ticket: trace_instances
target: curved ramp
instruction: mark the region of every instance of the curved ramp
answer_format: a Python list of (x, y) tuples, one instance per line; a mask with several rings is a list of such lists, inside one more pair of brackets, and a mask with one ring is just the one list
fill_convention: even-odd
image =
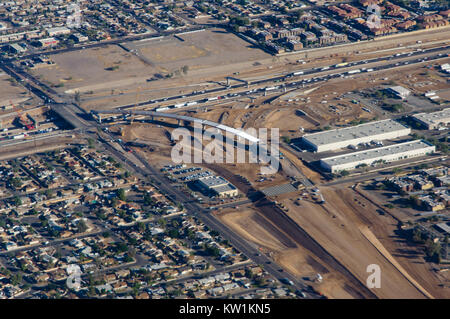
[(259, 139), (241, 130), (237, 129), (221, 124), (212, 121), (186, 116), (169, 113), (158, 112), (154, 111), (125, 110), (96, 110), (91, 113), (98, 114), (118, 114), (127, 115), (125, 114), (134, 115), (141, 115), (153, 117), (157, 117), (170, 118), (182, 121), (186, 121), (196, 123), (203, 125), (206, 125), (220, 129), (220, 130), (228, 132), (243, 138), (252, 142), (259, 142)]

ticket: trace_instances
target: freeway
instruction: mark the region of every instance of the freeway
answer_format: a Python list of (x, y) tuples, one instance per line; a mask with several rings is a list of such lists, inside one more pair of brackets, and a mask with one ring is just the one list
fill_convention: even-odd
[(54, 131), (56, 132), (45, 133), (33, 136), (33, 137), (29, 136), (25, 136), (19, 139), (9, 139), (1, 141), (0, 142), (0, 147), (3, 147), (17, 145), (27, 143), (32, 143), (30, 142), (36, 143), (36, 141), (58, 137), (62, 137), (64, 136), (71, 137), (72, 133), (69, 131)]
[[(299, 88), (309, 84), (327, 81), (336, 78), (350, 76), (357, 73), (379, 71), (401, 67), (407, 65), (422, 63), (428, 61), (432, 61), (448, 57), (450, 46), (446, 45), (444, 46), (412, 52), (404, 54), (398, 54), (363, 60), (355, 61), (342, 66), (337, 65), (325, 67), (299, 70), (286, 74), (271, 76), (258, 80), (226, 86), (227, 87), (219, 87), (207, 90), (197, 91), (182, 95), (178, 95), (155, 99), (127, 105), (120, 106), (119, 109), (127, 109), (178, 100), (191, 97), (210, 96), (217, 93), (217, 98), (223, 99), (231, 97), (235, 97), (246, 96), (250, 94), (264, 94), (268, 91), (272, 93), (276, 91)], [(226, 91), (255, 86), (267, 85), (274, 82), (284, 82), (289, 81), (276, 86), (261, 88), (255, 88), (232, 94), (221, 95)], [(386, 64), (369, 68), (363, 68), (359, 69), (355, 67), (382, 62), (386, 62)], [(191, 100), (190, 102), (204, 103), (209, 101), (206, 97), (199, 100)], [(407, 61), (396, 62), (406, 58), (411, 58)], [(329, 74), (334, 70), (338, 72)], [(319, 75), (316, 77), (308, 77), (314, 75)]]
[[(153, 180), (164, 193), (175, 202), (183, 204), (189, 214), (197, 217), (209, 227), (218, 230), (224, 238), (228, 239), (233, 246), (256, 263), (263, 265), (263, 268), (279, 280), (286, 278), (294, 282), (295, 289), (306, 290), (308, 285), (302, 280), (298, 280), (291, 274), (282, 270), (279, 266), (272, 262), (268, 256), (260, 253), (257, 247), (243, 239), (218, 220), (207, 210), (196, 203), (186, 195), (173, 188), (164, 176), (155, 168), (150, 165), (147, 160), (139, 154), (133, 154), (138, 162), (132, 162), (126, 157), (126, 153), (116, 148), (104, 139), (103, 144), (107, 150), (140, 175)], [(248, 85), (266, 85), (271, 82), (298, 79), (297, 81), (283, 83), (274, 88), (272, 92), (289, 88), (298, 88), (316, 82), (326, 81), (333, 78), (349, 76), (348, 71), (365, 71), (361, 69), (354, 69), (362, 65), (377, 62), (388, 62), (382, 66), (373, 67), (374, 71), (392, 69), (407, 65), (404, 61), (400, 62), (406, 56), (391, 56), (376, 59), (356, 61), (342, 67), (330, 66), (328, 70), (320, 69), (304, 69), (300, 75), (293, 75), (299, 71), (284, 75), (279, 75), (252, 82)], [(30, 76), (25, 72), (12, 64), (4, 62), (0, 64), (4, 71), (22, 83), (24, 78), (28, 80), (24, 82), (25, 87), (47, 102), (51, 102), (54, 110), (59, 113), (65, 118), (70, 118), (69, 122), (74, 123), (76, 128), (102, 128), (102, 126), (92, 122), (87, 122), (80, 114), (88, 114), (74, 104), (55, 103), (53, 96), (56, 92), (46, 86), (37, 79)], [(442, 52), (449, 51), (450, 45), (437, 48), (410, 53), (407, 56), (412, 58), (408, 61), (408, 65), (436, 60), (446, 57)], [(247, 87), (247, 84), (241, 83), (232, 86), (216, 88), (211, 90), (192, 93), (187, 96), (197, 96), (223, 92), (230, 89), (237, 89)], [(182, 98), (186, 96), (172, 96), (162, 99), (139, 103), (138, 107), (154, 103)], [(267, 88), (259, 88), (238, 93), (243, 95), (267, 92)], [(121, 109), (127, 109), (135, 107), (134, 103)], [(33, 82), (43, 90), (31, 85), (28, 81)], [(335, 69), (337, 73), (331, 74), (325, 74)], [(421, 56), (426, 54), (431, 55), (425, 58)], [(306, 78), (314, 75), (320, 75), (316, 77)], [(91, 136), (96, 137), (93, 133)]]

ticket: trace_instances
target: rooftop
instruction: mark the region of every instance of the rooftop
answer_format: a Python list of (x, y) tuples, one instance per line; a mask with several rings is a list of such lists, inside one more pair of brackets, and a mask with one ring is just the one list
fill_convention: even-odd
[(401, 86), (392, 86), (394, 87), (389, 87), (390, 90), (396, 92), (400, 94), (409, 94), (410, 92), (409, 90)]
[(228, 183), (223, 177), (217, 176), (207, 176), (209, 177), (200, 178), (199, 181), (203, 184), (209, 188), (215, 188), (215, 187), (227, 185)]
[(321, 161), (329, 165), (329, 166), (338, 165), (379, 158), (385, 156), (393, 154), (396, 154), (433, 147), (433, 145), (425, 141), (421, 140), (415, 140), (408, 142), (381, 147), (373, 149), (346, 154), (322, 159)]
[(237, 189), (231, 184), (225, 184), (227, 185), (222, 185), (214, 187), (214, 191), (220, 194), (221, 193), (223, 193)]
[(368, 136), (375, 136), (381, 134), (403, 130), (409, 128), (391, 119), (386, 120), (382, 120), (345, 128), (331, 130), (310, 134), (304, 135), (303, 138), (307, 140), (307, 141), (316, 145), (323, 145), (335, 143), (337, 142), (348, 141)]
[(446, 121), (448, 122), (450, 119), (450, 108), (447, 108), (441, 111), (430, 113), (421, 113), (413, 115), (413, 117), (431, 126), (431, 125), (435, 125)]

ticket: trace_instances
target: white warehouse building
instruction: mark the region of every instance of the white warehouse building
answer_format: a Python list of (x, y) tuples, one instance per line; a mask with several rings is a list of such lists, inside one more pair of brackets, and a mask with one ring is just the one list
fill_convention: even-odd
[(389, 162), (415, 157), (426, 155), (435, 152), (435, 146), (423, 140), (416, 140), (412, 141), (362, 151), (321, 159), (320, 164), (323, 169), (332, 173), (340, 171), (353, 169), (362, 164), (370, 165), (376, 162), (382, 161)]
[(413, 115), (413, 119), (426, 126), (427, 129), (434, 129), (447, 126), (450, 122), (450, 108), (447, 108), (441, 111), (430, 113), (420, 113)]
[(361, 143), (367, 143), (373, 141), (378, 141), (395, 138), (408, 135), (411, 133), (411, 129), (396, 121), (389, 119), (386, 120), (376, 121), (355, 126), (309, 134), (303, 136), (301, 140), (316, 151), (321, 152), (335, 150), (347, 147), (351, 145), (357, 145)]

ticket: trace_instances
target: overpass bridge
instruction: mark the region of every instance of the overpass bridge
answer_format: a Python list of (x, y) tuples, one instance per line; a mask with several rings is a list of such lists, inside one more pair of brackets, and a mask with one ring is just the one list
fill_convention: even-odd
[(110, 114), (133, 115), (138, 115), (149, 116), (152, 120), (155, 118), (166, 118), (175, 119), (179, 121), (185, 121), (200, 124), (203, 126), (210, 126), (218, 129), (222, 131), (228, 132), (254, 143), (259, 142), (259, 139), (241, 130), (230, 127), (222, 124), (207, 120), (195, 118), (193, 117), (174, 114), (170, 113), (166, 113), (153, 111), (127, 110), (96, 110), (90, 112), (96, 120), (100, 122), (102, 121), (101, 114)]

